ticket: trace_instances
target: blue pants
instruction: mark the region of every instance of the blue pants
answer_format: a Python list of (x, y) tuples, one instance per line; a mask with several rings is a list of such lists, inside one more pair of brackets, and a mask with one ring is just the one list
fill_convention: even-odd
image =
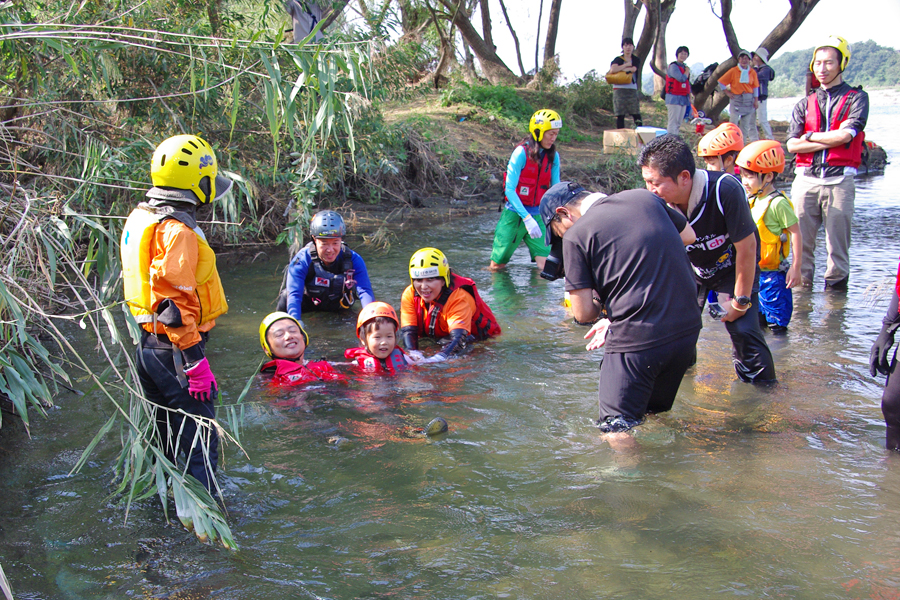
[(792, 291), (786, 287), (786, 273), (782, 271), (762, 271), (759, 280), (759, 291), (760, 311), (764, 316), (767, 323), (787, 327), (790, 322), (792, 314)]

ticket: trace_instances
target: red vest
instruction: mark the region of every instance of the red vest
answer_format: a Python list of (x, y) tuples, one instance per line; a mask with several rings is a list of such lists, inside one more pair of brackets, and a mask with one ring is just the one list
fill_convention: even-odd
[[(682, 82), (667, 75), (666, 78), (665, 89), (666, 95), (687, 96), (690, 90), (690, 81), (688, 80)], [(686, 71), (686, 67), (678, 65), (677, 62), (673, 63), (680, 70), (683, 75)]]
[(290, 386), (303, 384), (318, 381), (339, 381), (345, 379), (342, 375), (336, 372), (330, 364), (326, 361), (309, 362), (305, 364), (289, 360), (276, 358), (263, 365), (260, 372), (273, 372), (272, 383), (276, 385)]
[[(860, 91), (852, 88), (842, 97), (837, 107), (832, 114), (832, 121), (827, 129), (823, 128), (822, 115), (814, 92), (807, 97), (807, 107), (804, 133), (811, 132), (833, 131), (840, 128), (840, 124), (848, 119), (851, 106), (848, 100)], [(828, 149), (825, 154), (825, 165), (836, 167), (858, 167), (861, 161), (862, 152), (865, 136), (864, 132), (859, 132), (849, 143)], [(812, 166), (814, 153), (797, 153), (796, 158), (796, 165), (804, 167)]]
[(469, 330), (469, 334), (474, 336), (477, 341), (501, 334), (501, 330), (490, 308), (482, 299), (473, 280), (456, 274), (451, 275), (452, 288), (445, 287), (441, 296), (427, 307), (420, 296), (416, 293), (414, 297), (419, 335), (427, 335), (434, 338), (437, 319), (451, 293), (456, 289), (461, 288), (474, 298), (476, 307)]
[(356, 362), (363, 371), (384, 374), (394, 375), (399, 371), (406, 368), (408, 364), (405, 357), (405, 353), (400, 347), (396, 347), (387, 358), (383, 360), (379, 359), (370, 353), (364, 348), (360, 347), (345, 349), (344, 354), (345, 358)]
[[(528, 153), (528, 144), (522, 144), (526, 154), (526, 164), (520, 174), (516, 189), (516, 193), (522, 202), (524, 206), (539, 206), (542, 198), (551, 185), (552, 171), (552, 161), (546, 160), (546, 154), (540, 165), (532, 160)], [(542, 168), (546, 162), (546, 169)]]

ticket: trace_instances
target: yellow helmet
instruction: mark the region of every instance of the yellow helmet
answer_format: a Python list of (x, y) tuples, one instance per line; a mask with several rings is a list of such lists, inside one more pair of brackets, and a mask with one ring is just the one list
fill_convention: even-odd
[(544, 133), (552, 129), (562, 129), (562, 121), (560, 116), (557, 112), (550, 109), (541, 109), (534, 113), (530, 120), (529, 127), (529, 131), (535, 141), (539, 142), (542, 140)]
[(301, 322), (285, 312), (278, 311), (269, 314), (264, 318), (259, 327), (259, 333), (260, 343), (267, 356), (273, 357), (272, 351), (267, 340), (267, 333), (270, 327), (276, 322), (283, 319), (288, 319), (292, 321), (299, 327), (304, 338), (305, 345), (309, 346), (309, 337)]
[(442, 277), (449, 288), (451, 284), (450, 279), (450, 270), (448, 261), (445, 255), (437, 248), (423, 248), (414, 253), (410, 260), (409, 267), (410, 280), (427, 278)]
[(385, 317), (394, 321), (398, 330), (400, 327), (400, 323), (395, 311), (389, 304), (380, 301), (376, 301), (370, 303), (361, 310), (358, 317), (356, 332), (359, 339), (360, 337), (360, 330), (366, 322), (377, 317)]
[(195, 135), (178, 135), (165, 140), (156, 148), (151, 161), (151, 176), (154, 187), (147, 195), (152, 198), (186, 201), (195, 204), (206, 204), (223, 196), (231, 187), (232, 181), (218, 173), (217, 160), (212, 147), (203, 139)]
[(851, 49), (849, 44), (843, 37), (831, 35), (829, 36), (821, 43), (814, 48), (813, 55), (810, 62), (809, 68), (812, 73), (815, 60), (815, 56), (818, 50), (825, 47), (831, 47), (837, 49), (841, 56), (841, 71), (843, 72), (846, 68), (851, 56)]

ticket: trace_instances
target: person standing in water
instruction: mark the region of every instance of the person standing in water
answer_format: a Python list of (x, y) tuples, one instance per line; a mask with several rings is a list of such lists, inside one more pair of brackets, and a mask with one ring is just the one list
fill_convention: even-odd
[(600, 304), (607, 306), (609, 318), (598, 320), (584, 338), (592, 338), (587, 350), (606, 346), (599, 377), (599, 429), (605, 433), (622, 433), (639, 424), (646, 413), (658, 413), (670, 410), (685, 372), (692, 365), (701, 324), (700, 311), (694, 299), (696, 288), (690, 266), (684, 255), (684, 245), (695, 241), (694, 233), (683, 214), (646, 190), (630, 190), (609, 196), (588, 192), (576, 184), (563, 182), (551, 188), (541, 202), (541, 216), (547, 229), (547, 243), (562, 237), (564, 271), (573, 315), (578, 324), (590, 324), (600, 317)]
[(507, 168), (504, 193), (506, 201), (495, 231), (489, 270), (495, 271), (505, 268), (515, 250), (524, 239), (533, 261), (542, 271), (550, 249), (543, 244), (544, 228), (534, 217), (538, 212), (541, 199), (546, 191), (560, 179), (560, 161), (555, 142), (562, 126), (562, 120), (558, 113), (549, 109), (542, 109), (534, 113), (529, 124), (529, 135), (512, 153)]
[(152, 188), (146, 194), (147, 201), (139, 204), (130, 214), (124, 226), (120, 245), (122, 260), (125, 300), (133, 317), (141, 325), (142, 333), (136, 352), (136, 365), (141, 386), (147, 399), (162, 408), (156, 409), (156, 433), (158, 442), (169, 460), (175, 463), (177, 452), (185, 456), (188, 472), (208, 490), (212, 491), (218, 456), (218, 435), (214, 424), (218, 385), (206, 355), (206, 343), (217, 318), (229, 310), (216, 265), (216, 258), (196, 220), (196, 208), (219, 199), (231, 189), (232, 181), (219, 173), (215, 152), (206, 141), (196, 135), (178, 135), (165, 140), (156, 148), (151, 161)]

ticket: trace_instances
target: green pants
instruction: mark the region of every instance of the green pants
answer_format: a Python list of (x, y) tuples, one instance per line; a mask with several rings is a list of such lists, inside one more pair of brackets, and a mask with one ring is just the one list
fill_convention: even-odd
[(549, 255), (550, 248), (544, 245), (543, 238), (544, 226), (539, 216), (536, 219), (542, 231), (542, 236), (534, 239), (530, 237), (522, 219), (517, 213), (511, 210), (504, 209), (496, 227), (491, 256), (491, 260), (497, 264), (507, 264), (520, 243), (524, 240), (529, 250), (533, 263), (536, 257), (545, 257)]

